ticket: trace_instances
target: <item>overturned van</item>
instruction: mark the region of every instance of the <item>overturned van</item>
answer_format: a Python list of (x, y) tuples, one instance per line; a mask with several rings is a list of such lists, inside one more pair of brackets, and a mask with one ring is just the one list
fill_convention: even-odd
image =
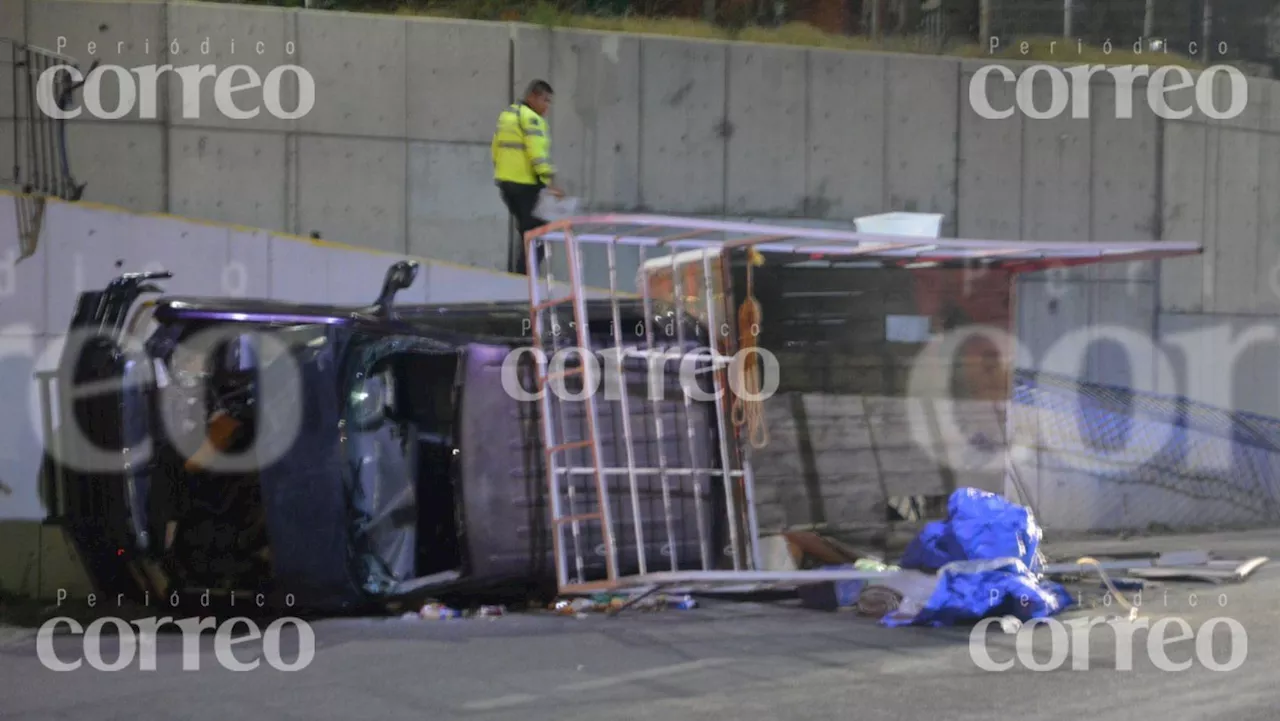
[[(80, 297), (49, 397), (46, 496), (52, 520), (65, 525), (99, 592), (136, 599), (204, 594), (266, 597), (270, 604), (321, 610), (360, 609), (399, 598), (554, 589), (554, 563), (538, 403), (510, 392), (513, 379), (525, 393), (534, 390), (529, 353), (511, 365), (512, 351), (529, 345), (527, 303), (396, 306), (395, 295), (413, 282), (417, 265), (399, 262), (389, 270), (380, 298), (368, 307), (305, 305), (266, 300), (170, 297), (154, 283), (169, 274), (130, 274)], [(681, 415), (691, 431), (634, 444), (638, 461), (651, 466), (660, 446), (673, 460), (689, 453), (690, 444), (715, 447), (715, 411), (709, 402), (685, 408), (678, 390), (651, 403), (651, 368), (628, 364), (620, 384), (640, 401), (629, 404), (633, 425), (648, 426), (646, 414)], [(700, 555), (698, 524), (710, 525), (712, 544), (723, 544), (719, 491), (672, 478), (667, 488), (676, 526), (674, 535), (651, 534), (646, 557), (695, 559)], [(611, 510), (620, 527), (633, 523), (634, 508), (661, 506), (664, 493), (656, 479), (639, 487), (640, 505), (626, 492), (610, 490)], [(604, 403), (596, 426), (606, 455), (619, 453), (620, 403)], [(588, 548), (583, 581), (605, 574), (604, 544), (598, 533), (584, 528)], [(583, 505), (594, 502), (594, 478), (560, 484)], [(610, 305), (606, 301), (592, 312), (591, 335), (610, 334)], [(634, 572), (637, 548), (618, 548), (622, 572)], [(627, 328), (643, 321), (640, 303), (622, 307)], [(658, 370), (665, 383), (678, 384), (675, 370)]]

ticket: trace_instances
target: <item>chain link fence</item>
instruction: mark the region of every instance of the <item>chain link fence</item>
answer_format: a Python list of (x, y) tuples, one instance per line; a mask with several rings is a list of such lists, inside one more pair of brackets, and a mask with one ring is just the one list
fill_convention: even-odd
[(1034, 509), (1048, 531), (1097, 531), (1159, 528), (1184, 529), (1262, 526), (1280, 519), (1280, 419), (1224, 409), (1177, 396), (1166, 396), (1078, 381), (1067, 377), (1021, 370), (1016, 373), (1011, 418), (1011, 476), (1021, 500)]
[[(1181, 397), (1152, 394), (1021, 369), (1015, 375), (1012, 401), (935, 401), (859, 393), (784, 392), (765, 403), (770, 445), (753, 453), (758, 511), (763, 532), (821, 526), (832, 531), (893, 527), (903, 521), (912, 535), (923, 521), (944, 517), (947, 497), (958, 487), (975, 487), (1007, 495), (1033, 509), (1047, 533), (1062, 536), (1097, 533), (1186, 531), (1266, 527), (1280, 521), (1280, 419), (1220, 408)], [(912, 418), (906, 409), (915, 402), (924, 414)]]

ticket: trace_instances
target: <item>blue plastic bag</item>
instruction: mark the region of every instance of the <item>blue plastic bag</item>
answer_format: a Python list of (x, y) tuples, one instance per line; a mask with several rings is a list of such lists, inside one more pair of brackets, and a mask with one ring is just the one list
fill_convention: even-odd
[(1012, 615), (1024, 621), (1055, 614), (1071, 605), (1072, 600), (1064, 586), (1041, 578), (1042, 561), (1039, 551), (1042, 533), (1031, 511), (992, 493), (964, 487), (954, 492), (949, 500), (947, 521), (930, 522), (909, 546), (900, 564), (904, 568), (939, 572), (938, 584), (921, 612), (914, 617), (887, 616), (881, 621), (888, 626), (917, 625), (940, 626), (974, 622), (991, 615)]
[(921, 532), (909, 545), (899, 563), (900, 568), (934, 572), (953, 561), (962, 559), (964, 555), (963, 549), (957, 544), (949, 525), (942, 521), (934, 521), (927, 524)]
[(962, 561), (949, 564), (940, 571), (937, 586), (921, 611), (912, 618), (892, 613), (881, 620), (884, 625), (893, 627), (909, 625), (944, 626), (972, 623), (989, 616), (1014, 616), (1023, 621), (1055, 614), (1069, 607), (1073, 601), (1066, 589), (1059, 584), (1044, 580), (1034, 574), (1017, 558), (989, 561)]
[(953, 493), (948, 503), (949, 521), (953, 535), (962, 549), (965, 558), (953, 560), (991, 560), (1003, 558), (1018, 558), (1033, 573), (1038, 573), (1041, 567), (1039, 549), (1042, 533), (1029, 509), (1015, 504), (1000, 496), (973, 488), (962, 488)]

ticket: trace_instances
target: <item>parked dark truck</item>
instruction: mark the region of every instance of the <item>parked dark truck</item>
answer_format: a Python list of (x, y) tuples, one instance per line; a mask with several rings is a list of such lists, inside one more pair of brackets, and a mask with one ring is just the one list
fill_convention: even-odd
[[(268, 606), (330, 610), (369, 608), (396, 599), (554, 590), (554, 563), (537, 402), (516, 399), (503, 384), (503, 363), (513, 349), (530, 345), (528, 303), (396, 306), (394, 296), (413, 282), (418, 266), (400, 262), (390, 269), (379, 300), (362, 308), (237, 299), (168, 297), (153, 283), (169, 274), (129, 274), (79, 298), (52, 395), (60, 422), (49, 441), (46, 500), (52, 519), (65, 525), (99, 593), (153, 603), (174, 593), (269, 599)], [(676, 525), (676, 555), (691, 569), (700, 552), (696, 507), (720, 546), (723, 499), (706, 483), (699, 504), (688, 478), (670, 480)], [(647, 400), (645, 366), (628, 363), (624, 376), (634, 428), (652, 428), (652, 414), (684, 414), (675, 363), (665, 373), (670, 392), (656, 406)], [(659, 440), (672, 460), (689, 457), (684, 431), (655, 440), (652, 433), (634, 443), (637, 463), (654, 466)], [(622, 454), (620, 402), (602, 403), (597, 425), (604, 456)], [(688, 416), (696, 444), (715, 448), (715, 411), (711, 403), (697, 403)], [(610, 479), (611, 511), (619, 528), (633, 528), (631, 494), (624, 478)], [(586, 528), (587, 581), (605, 575), (604, 549), (598, 528)], [(641, 518), (661, 518), (662, 490), (657, 479), (640, 481)], [(590, 331), (602, 347), (613, 336), (608, 301), (591, 306)], [(621, 571), (635, 573), (637, 553), (631, 533), (618, 534)], [(670, 559), (672, 545), (657, 531), (646, 533), (646, 557)], [(580, 509), (595, 503), (594, 477), (560, 484), (574, 489)], [(525, 391), (533, 390), (531, 356), (525, 352), (514, 378)], [(644, 319), (639, 304), (624, 307), (624, 327), (633, 328)]]

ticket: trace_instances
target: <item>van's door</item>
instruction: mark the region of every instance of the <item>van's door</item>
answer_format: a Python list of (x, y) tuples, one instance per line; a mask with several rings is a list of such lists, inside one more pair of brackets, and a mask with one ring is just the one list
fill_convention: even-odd
[(289, 355), (264, 364), (261, 370), (264, 419), (273, 409), (292, 403), (300, 412), (281, 414), (294, 422), (283, 424), (266, 423), (259, 428), (260, 480), (271, 550), (274, 594), (288, 606), (291, 599), (300, 606), (319, 608), (354, 607), (365, 600), (357, 582), (350, 541), (349, 497), (354, 476), (343, 449), (347, 430), (344, 415), (349, 388), (345, 380), (344, 364), (350, 349), (347, 336), (319, 325), (294, 327)]

